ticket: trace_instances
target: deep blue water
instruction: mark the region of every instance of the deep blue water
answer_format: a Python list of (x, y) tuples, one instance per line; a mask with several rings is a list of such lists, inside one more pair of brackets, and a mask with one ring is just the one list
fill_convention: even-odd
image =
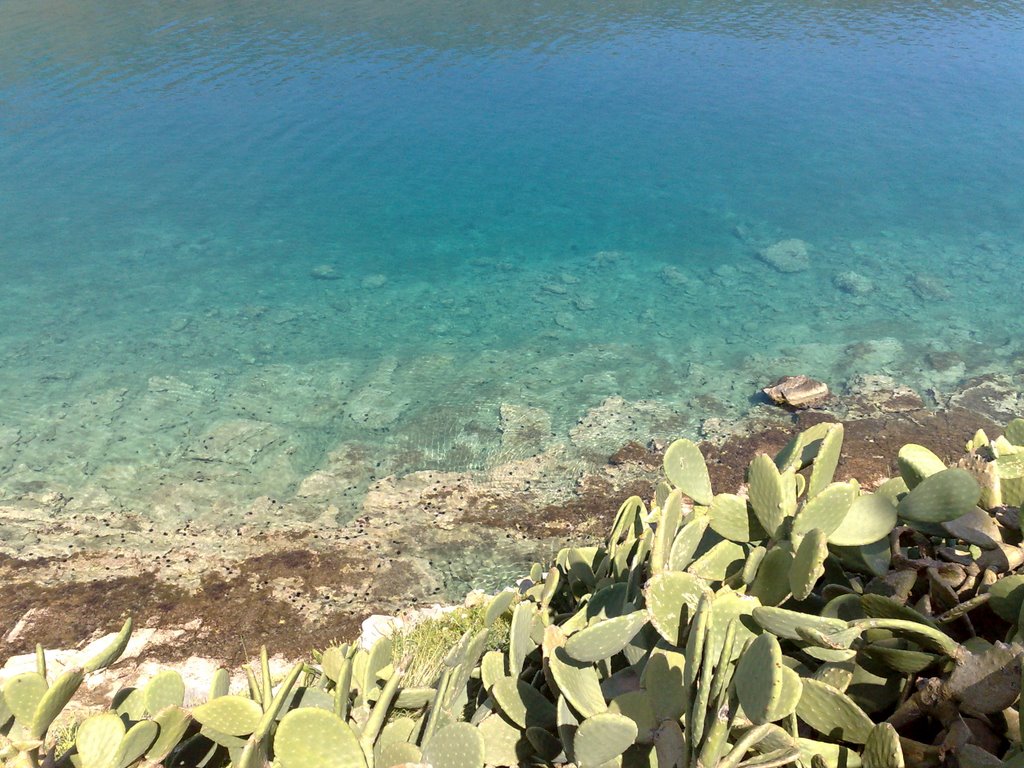
[[(1017, 2), (664, 3), (353, 0), (332, 3), (2, 0), (0, 21), (0, 498), (46, 487), (106, 494), (127, 510), (143, 507), (154, 481), (189, 484), (198, 441), (240, 418), (264, 425), (295, 449), (272, 467), (241, 459), (230, 490), (242, 501), (269, 492), (287, 495), (342, 446), (363, 445), (391, 472), (482, 467), (510, 458), (499, 417), (501, 403), (539, 408), (551, 415), (551, 438), (588, 457), (636, 431), (695, 432), (705, 416), (739, 417), (758, 388), (780, 374), (802, 372), (825, 377), (839, 392), (857, 374), (883, 374), (920, 389), (948, 390), (967, 375), (1019, 369), (1024, 352), (1020, 273), (1024, 267), (1024, 4)], [(589, 409), (612, 397), (649, 401), (662, 415), (589, 441), (569, 433)], [(806, 242), (809, 267), (789, 274), (771, 267), (757, 253), (789, 238)]]

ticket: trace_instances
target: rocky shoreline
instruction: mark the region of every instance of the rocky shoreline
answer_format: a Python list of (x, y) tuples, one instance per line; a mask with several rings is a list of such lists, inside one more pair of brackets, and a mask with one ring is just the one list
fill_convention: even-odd
[[(648, 497), (660, 472), (663, 441), (659, 435), (647, 445), (629, 441), (601, 462), (570, 466), (553, 445), (537, 455), (477, 472), (424, 472), (380, 478), (369, 488), (360, 516), (337, 527), (328, 508), (319, 519), (295, 519), (283, 503), (266, 498), (257, 522), (224, 529), (196, 523), (170, 530), (117, 516), (60, 515), (61, 499), (40, 499), (0, 505), (0, 529), (34, 529), (38, 545), (14, 549), (5, 536), (0, 562), (5, 598), (0, 604), (0, 659), (28, 652), (39, 642), (48, 648), (68, 648), (115, 628), (127, 614), (152, 633), (134, 663), (171, 662), (200, 657), (233, 667), (250, 658), (262, 643), (283, 657), (297, 657), (334, 640), (352, 639), (369, 613), (395, 613), (407, 607), (450, 601), (461, 584), (498, 588), (534, 560), (547, 560), (560, 546), (602, 538), (621, 501), (633, 493)], [(789, 412), (765, 404), (741, 422), (703, 421), (702, 445), (715, 487), (732, 489), (743, 483), (742, 471), (754, 453), (778, 451), (793, 433), (821, 420), (844, 420), (848, 437), (837, 480), (855, 476), (866, 483), (891, 475), (898, 447), (910, 441), (924, 444), (946, 461), (956, 460), (976, 428), (991, 429), (1024, 411), (1024, 377), (1018, 374), (981, 377), (925, 406), (925, 397), (880, 377), (867, 377), (820, 409)]]

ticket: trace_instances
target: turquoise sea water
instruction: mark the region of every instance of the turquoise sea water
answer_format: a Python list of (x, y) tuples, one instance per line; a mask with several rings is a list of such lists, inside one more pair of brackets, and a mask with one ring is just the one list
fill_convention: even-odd
[[(786, 373), (822, 376), (839, 392), (857, 374), (883, 374), (922, 390), (947, 391), (966, 375), (1020, 368), (1024, 352), (1024, 4), (1017, 2), (830, 2), (808, 3), (356, 0), (300, 3), (127, 0), (3, 0), (0, 11), (0, 501), (57, 491), (88, 504), (144, 513), (163, 502), (166, 515), (201, 515), (211, 504), (316, 495), (303, 482), (347, 462), (345, 485), (318, 491), (350, 519), (375, 478), (425, 469), (482, 469), (558, 445), (585, 461), (627, 439), (696, 432), (703, 417), (739, 417), (759, 387)], [(758, 255), (776, 243), (795, 239), (808, 256), (797, 272), (780, 271)], [(529, 407), (523, 440), (507, 439)], [(577, 426), (590, 413), (606, 430)]]

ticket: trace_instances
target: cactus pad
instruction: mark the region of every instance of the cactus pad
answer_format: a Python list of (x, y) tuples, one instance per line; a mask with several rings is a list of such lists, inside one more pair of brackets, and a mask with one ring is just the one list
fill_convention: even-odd
[(556, 706), (535, 688), (519, 678), (504, 677), (495, 683), (490, 692), (501, 711), (514, 723), (522, 729), (529, 727), (554, 728), (556, 724)]
[(768, 535), (775, 536), (786, 517), (793, 514), (796, 508), (795, 485), (790, 475), (782, 476), (771, 458), (765, 454), (758, 454), (752, 461), (748, 470), (749, 496), (751, 506), (758, 520)]
[(227, 695), (212, 700), (194, 709), (192, 713), (196, 721), (215, 730), (230, 736), (246, 736), (254, 732), (263, 715), (263, 709), (253, 700), (238, 695)]
[(664, 471), (669, 480), (686, 495), (699, 505), (706, 506), (710, 505), (713, 497), (709, 474), (705, 461), (697, 445), (688, 440), (681, 439), (672, 443), (665, 452), (664, 461)]
[(734, 682), (741, 706), (749, 719), (758, 725), (770, 722), (770, 716), (779, 704), (783, 690), (782, 670), (783, 666), (781, 647), (773, 634), (765, 633), (755, 638), (747, 647), (741, 655), (736, 670)]
[(682, 571), (690, 564), (709, 524), (710, 518), (704, 514), (693, 516), (679, 531), (672, 544), (667, 564), (667, 570)]
[(321, 768), (365, 768), (366, 762), (358, 741), (350, 726), (333, 713), (313, 708), (292, 710), (280, 722), (274, 740), (275, 757), (284, 768), (307, 768), (312, 765)]
[(114, 761), (120, 744), (126, 733), (126, 729), (120, 718), (112, 713), (106, 713), (87, 718), (78, 729), (75, 742), (77, 751), (81, 759), (82, 768), (115, 768)]
[(83, 681), (85, 672), (80, 668), (73, 668), (66, 671), (48, 688), (38, 702), (30, 722), (29, 732), (31, 737), (37, 739), (44, 739), (47, 729), (69, 702)]
[(836, 423), (830, 425), (822, 438), (819, 448), (812, 462), (812, 467), (807, 487), (807, 499), (813, 499), (828, 486), (832, 483), (839, 460), (844, 434), (844, 428), (842, 424)]
[(7, 705), (17, 721), (28, 727), (33, 721), (39, 704), (47, 692), (48, 687), (45, 679), (37, 672), (26, 672), (8, 679), (3, 688), (3, 695)]
[(569, 637), (565, 645), (565, 649), (569, 656), (579, 661), (594, 662), (609, 658), (622, 650), (648, 622), (648, 614), (644, 611), (636, 611), (618, 617), (599, 621), (576, 633)]
[(819, 529), (813, 529), (804, 537), (798, 548), (789, 573), (789, 585), (794, 598), (799, 601), (806, 599), (811, 593), (816, 583), (825, 572), (824, 563), (828, 555), (827, 541), (825, 533)]
[(127, 646), (131, 636), (133, 624), (132, 619), (128, 618), (118, 633), (113, 639), (110, 644), (89, 660), (82, 664), (82, 668), (87, 674), (105, 668), (116, 661), (122, 654)]
[(880, 723), (872, 729), (865, 743), (863, 758), (863, 768), (905, 768), (905, 762), (898, 734), (890, 723)]
[(478, 729), (468, 723), (461, 722), (448, 725), (442, 728), (433, 735), (423, 751), (422, 760), (434, 768), (479, 768), (484, 764), (485, 746), (483, 737)]
[(926, 447), (915, 444), (906, 444), (899, 450), (897, 460), (901, 475), (909, 490), (913, 489), (926, 478), (946, 469), (946, 465), (939, 457)]
[(647, 611), (654, 627), (663, 638), (672, 645), (679, 645), (681, 641), (680, 632), (684, 629), (697, 607), (702, 596), (711, 594), (705, 581), (689, 573), (681, 572), (664, 572), (650, 579), (644, 589)]
[(805, 535), (815, 528), (820, 529), (827, 535), (836, 530), (846, 517), (857, 496), (857, 484), (850, 482), (845, 483), (834, 483), (823, 489), (805, 504), (802, 510), (796, 515), (793, 525), (794, 534)]
[(156, 674), (143, 689), (143, 695), (146, 709), (151, 715), (171, 706), (178, 707), (182, 706), (185, 694), (185, 684), (180, 674), (173, 670), (165, 670)]
[(579, 724), (573, 743), (573, 750), (576, 764), (581, 768), (597, 768), (615, 759), (633, 744), (637, 736), (637, 726), (631, 719), (625, 716), (609, 712), (592, 716)]
[(976, 480), (966, 469), (952, 468), (938, 472), (926, 478), (901, 500), (898, 506), (899, 516), (912, 522), (933, 523), (940, 523), (960, 517), (973, 509), (980, 499), (981, 490)]
[(727, 539), (742, 543), (761, 540), (767, 537), (767, 534), (745, 499), (737, 494), (724, 493), (715, 495), (708, 511), (710, 527), (717, 533)]
[(592, 665), (576, 661), (567, 654), (564, 647), (554, 647), (546, 659), (550, 671), (560, 692), (572, 707), (585, 718), (608, 710), (602, 693), (598, 674)]
[(828, 542), (837, 546), (863, 546), (882, 539), (895, 527), (897, 520), (897, 511), (888, 498), (878, 494), (865, 494), (856, 498), (839, 526), (828, 535)]
[(497, 594), (491, 601), (488, 606), (485, 614), (484, 623), (485, 627), (490, 627), (493, 623), (509, 609), (515, 597), (515, 592), (508, 589)]
[(823, 682), (812, 679), (804, 679), (799, 703), (796, 709), (796, 714), (800, 719), (819, 732), (834, 739), (860, 744), (865, 743), (874, 725), (866, 713), (845, 694)]

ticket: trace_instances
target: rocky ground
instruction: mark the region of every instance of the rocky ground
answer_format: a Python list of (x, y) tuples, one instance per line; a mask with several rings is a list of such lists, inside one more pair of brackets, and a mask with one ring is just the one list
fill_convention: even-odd
[[(29, 652), (38, 641), (48, 648), (69, 648), (116, 627), (130, 614), (148, 634), (133, 663), (172, 662), (199, 657), (234, 667), (252, 657), (262, 643), (283, 657), (297, 657), (333, 641), (353, 638), (367, 615), (451, 600), (460, 586), (481, 585), (494, 589), (569, 543), (595, 541), (604, 535), (621, 501), (633, 494), (651, 497), (670, 432), (646, 444), (631, 442), (601, 453), (602, 440), (594, 438), (595, 461), (583, 462), (559, 444), (541, 444), (537, 453), (476, 472), (424, 472), (379, 478), (368, 489), (360, 516), (338, 528), (328, 506), (320, 517), (292, 515), (287, 503), (265, 497), (249, 517), (229, 527), (195, 523), (173, 528), (117, 514), (62, 514), (63, 498), (44, 497), (0, 507), (0, 527), (21, 542), (31, 532), (35, 546), (0, 553), (0, 660)], [(734, 491), (743, 481), (743, 470), (755, 452), (777, 452), (794, 432), (825, 419), (842, 419), (848, 428), (839, 478), (856, 477), (868, 485), (894, 473), (897, 449), (908, 441), (924, 444), (948, 461), (955, 460), (976, 428), (994, 429), (1024, 411), (1024, 376), (991, 376), (971, 381), (958, 392), (925, 406), (935, 393), (915, 393), (884, 377), (861, 377), (822, 408), (790, 412), (763, 403), (740, 423), (706, 418), (701, 431), (715, 489)], [(532, 413), (502, 413), (511, 436), (535, 441), (544, 429)], [(644, 410), (617, 400), (591, 415), (590, 436), (601, 433), (595, 427)]]

